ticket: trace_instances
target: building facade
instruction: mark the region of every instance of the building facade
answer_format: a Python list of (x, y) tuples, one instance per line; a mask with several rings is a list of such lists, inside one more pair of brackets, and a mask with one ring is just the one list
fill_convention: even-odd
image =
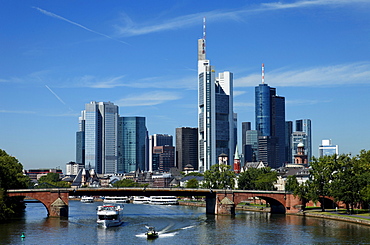
[(148, 170), (148, 146), (148, 134), (146, 126), (146, 121), (145, 117), (120, 117), (118, 123), (118, 166), (117, 173), (128, 173), (134, 171), (138, 169), (143, 170)]
[(285, 155), (286, 153), (285, 162), (290, 164), (293, 158), (292, 147), (292, 140), (293, 126), (293, 122), (291, 121), (286, 121), (285, 124)]
[(322, 144), (319, 147), (319, 157), (334, 155), (334, 154), (338, 155), (339, 153), (339, 149), (338, 145), (333, 145), (331, 139), (324, 139), (326, 140), (322, 140)]
[(154, 146), (153, 149), (153, 155), (155, 155), (154, 158), (157, 159), (158, 171), (163, 173), (164, 172), (169, 172), (171, 168), (175, 167), (175, 148), (172, 146), (166, 145), (164, 146)]
[(101, 174), (108, 173), (115, 173), (117, 170), (117, 135), (118, 108), (119, 107), (110, 102), (97, 102), (93, 101), (85, 105), (85, 110), (81, 112), (81, 116), (79, 119), (79, 131), (76, 135), (76, 157), (77, 163), (81, 163), (96, 169), (97, 173)]
[(245, 133), (246, 137), (246, 141), (244, 147), (244, 156), (245, 162), (256, 162), (258, 158), (259, 160), (258, 150), (258, 146), (259, 132), (256, 130), (247, 130)]
[[(255, 87), (255, 110), (256, 130), (260, 133), (259, 146), (259, 161), (263, 161), (264, 164), (268, 164), (272, 168), (277, 168), (283, 166), (286, 160), (285, 147), (285, 98), (276, 95), (276, 89), (271, 87), (264, 83), (264, 72), (262, 82), (262, 83)], [(267, 156), (266, 152), (271, 152)]]
[(154, 156), (153, 149), (156, 146), (173, 146), (173, 137), (172, 135), (164, 134), (156, 134), (149, 136), (149, 166), (148, 170), (151, 172), (160, 170), (159, 169), (159, 168), (157, 156)]
[[(301, 119), (295, 121), (296, 123), (296, 132), (302, 132), (306, 133), (306, 138), (305, 142), (303, 142), (305, 149), (305, 155), (307, 155), (308, 161), (309, 162), (311, 161), (312, 155), (312, 137), (311, 124), (311, 120), (309, 119)], [(297, 149), (296, 145), (293, 149), (293, 153), (294, 155), (297, 151)]]
[(183, 127), (181, 128), (176, 128), (176, 165), (179, 170), (183, 172), (187, 165), (191, 165), (194, 170), (198, 170), (198, 128)]
[(233, 101), (233, 74), (227, 71), (220, 74), (216, 78), (214, 67), (210, 65), (210, 61), (206, 59), (205, 44), (205, 37), (198, 40), (198, 120), (199, 160), (198, 162), (200, 171), (203, 172), (210, 169), (212, 165), (217, 164), (218, 155), (222, 154), (233, 155), (235, 148), (234, 134)]

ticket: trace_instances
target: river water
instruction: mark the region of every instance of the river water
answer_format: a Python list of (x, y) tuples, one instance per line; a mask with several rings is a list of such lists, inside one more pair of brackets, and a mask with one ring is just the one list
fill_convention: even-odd
[[(102, 202), (88, 203), (82, 203), (78, 201), (69, 201), (69, 219), (47, 218), (46, 208), (40, 203), (28, 203), (24, 216), (5, 224), (0, 224), (0, 244), (107, 244), (238, 244), (370, 244), (370, 226), (323, 219), (290, 215), (275, 215), (267, 213), (249, 212), (239, 211), (234, 217), (228, 216), (205, 215), (205, 208), (182, 206), (164, 206), (129, 204), (124, 204), (124, 223), (119, 227), (113, 227), (106, 229), (96, 226), (96, 208)], [(159, 237), (154, 240), (147, 240), (144, 234), (146, 230), (145, 226), (155, 226), (160, 233)], [(22, 240), (21, 235), (23, 231), (26, 237)]]

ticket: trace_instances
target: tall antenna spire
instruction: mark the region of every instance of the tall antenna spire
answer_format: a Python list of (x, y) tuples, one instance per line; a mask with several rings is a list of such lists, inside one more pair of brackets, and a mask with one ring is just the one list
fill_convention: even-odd
[(264, 75), (265, 77), (264, 70), (264, 63), (262, 63), (262, 84), (264, 84)]
[(207, 18), (203, 17), (203, 54), (207, 53), (206, 52), (206, 19)]

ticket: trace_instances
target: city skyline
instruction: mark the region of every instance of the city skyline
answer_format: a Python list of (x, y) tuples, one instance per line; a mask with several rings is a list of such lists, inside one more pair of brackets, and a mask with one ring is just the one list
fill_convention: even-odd
[(2, 1), (0, 20), (4, 23), (0, 36), (1, 54), (0, 87), (0, 148), (18, 159), (25, 168), (63, 167), (70, 161), (75, 161), (75, 145), (78, 117), (85, 104), (91, 101), (110, 101), (119, 106), (121, 116), (145, 116), (149, 134), (169, 134), (175, 136), (175, 129), (181, 127), (197, 127), (197, 40), (201, 38), (203, 17), (207, 17), (207, 57), (216, 68), (217, 73), (231, 70), (234, 76), (234, 112), (238, 114), (238, 138), (241, 143), (241, 122), (251, 121), (254, 130), (254, 87), (261, 83), (261, 64), (265, 63), (265, 82), (276, 89), (286, 100), (286, 121), (308, 119), (312, 120), (312, 154), (318, 157), (318, 147), (323, 139), (331, 139), (334, 145), (339, 145), (340, 153), (356, 154), (362, 149), (370, 150), (369, 133), (366, 129), (370, 118), (366, 112), (369, 101), (367, 94), (370, 82), (370, 19), (369, 12), (370, 2), (364, 0), (342, 1), (319, 0), (309, 1), (249, 1), (245, 3), (220, 1), (207, 5), (192, 1), (171, 1), (160, 4), (149, 1), (138, 3), (102, 2), (96, 1), (82, 2), (41, 2), (31, 1)]

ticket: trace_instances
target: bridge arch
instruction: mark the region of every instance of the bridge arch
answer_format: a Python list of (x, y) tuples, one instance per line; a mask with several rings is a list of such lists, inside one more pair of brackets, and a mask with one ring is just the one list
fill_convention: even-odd
[(47, 215), (51, 217), (68, 217), (68, 192), (63, 192), (46, 190), (39, 190), (41, 191), (25, 192), (19, 192), (21, 193), (13, 192), (9, 192), (6, 194), (10, 197), (14, 197), (16, 196), (23, 197), (29, 197), (37, 200), (41, 202), (47, 210)]
[(249, 199), (257, 197), (266, 201), (270, 205), (271, 209), (270, 213), (278, 213), (282, 214), (289, 213), (296, 213), (302, 209), (302, 201), (295, 197), (291, 194), (283, 192), (253, 191), (235, 191), (228, 193), (217, 193), (217, 203), (225, 197), (226, 197), (233, 202), (235, 207), (240, 203)]

